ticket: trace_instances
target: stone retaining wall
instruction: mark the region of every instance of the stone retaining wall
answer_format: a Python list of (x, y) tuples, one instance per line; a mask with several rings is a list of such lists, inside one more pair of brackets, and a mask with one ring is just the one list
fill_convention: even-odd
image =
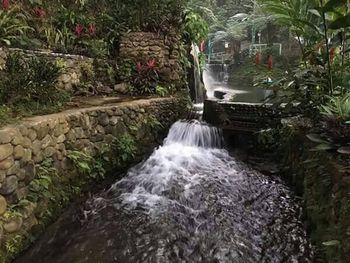
[(305, 128), (294, 125), (292, 134), (286, 135), (279, 141), (283, 150), (278, 159), (283, 160), (281, 164), (283, 177), (293, 185), (296, 192), (303, 197), (304, 210), (307, 221), (307, 225), (312, 243), (315, 247), (315, 262), (345, 263), (349, 262), (350, 254), (350, 162), (348, 155), (343, 155), (336, 152), (324, 151), (315, 151), (314, 148), (318, 145), (306, 138)]
[[(58, 88), (67, 90), (71, 90), (75, 87), (81, 84), (88, 84), (85, 82), (99, 82), (103, 85), (113, 87), (116, 81), (112, 78), (117, 78), (117, 66), (115, 62), (110, 62), (103, 60), (99, 60), (79, 55), (64, 54), (41, 51), (24, 50), (15, 48), (5, 49), (7, 48), (0, 48), (0, 71), (4, 68), (8, 54), (15, 53), (20, 53), (25, 60), (33, 57), (44, 58), (52, 62), (58, 63), (62, 67), (62, 72), (58, 80)], [(108, 76), (108, 72), (110, 72), (110, 76)]]
[[(43, 220), (36, 212), (39, 203), (31, 202), (23, 202), (31, 192), (30, 184), (36, 177), (38, 168), (42, 162), (49, 159), (53, 161), (54, 165), (64, 182), (64, 177), (74, 177), (72, 162), (67, 158), (67, 151), (72, 150), (82, 151), (88, 153), (92, 156), (96, 155), (96, 150), (105, 145), (110, 145), (114, 140), (119, 138), (126, 133), (130, 134), (135, 141), (139, 151), (144, 147), (149, 147), (152, 141), (157, 137), (152, 122), (159, 121), (164, 131), (186, 111), (186, 104), (178, 98), (160, 98), (158, 99), (140, 100), (91, 108), (72, 110), (56, 114), (31, 118), (24, 121), (15, 126), (8, 126), (0, 130), (0, 257), (7, 258), (19, 251), (10, 251), (9, 244), (17, 243), (13, 241), (26, 234)], [(12, 210), (22, 202), (21, 208), (14, 214)], [(86, 178), (77, 178), (83, 182)]]
[(132, 32), (122, 36), (120, 44), (120, 54), (121, 58), (132, 59), (135, 63), (140, 62), (144, 62), (152, 58), (156, 59), (158, 68), (160, 69), (160, 75), (164, 81), (181, 82), (185, 76), (180, 61), (180, 39), (178, 35), (174, 34), (169, 34), (167, 37), (159, 34), (147, 32)]

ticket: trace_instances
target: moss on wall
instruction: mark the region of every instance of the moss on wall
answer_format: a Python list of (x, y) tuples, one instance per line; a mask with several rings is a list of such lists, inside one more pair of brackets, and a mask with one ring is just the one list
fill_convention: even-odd
[(349, 262), (350, 254), (350, 197), (349, 193), (350, 189), (350, 163), (348, 157), (334, 152), (321, 151), (312, 151), (315, 145), (306, 138), (306, 131), (289, 127), (285, 127), (278, 135), (274, 137), (274, 150), (277, 150), (276, 160), (280, 160), (281, 169), (284, 177), (291, 185), (295, 190), (298, 195), (302, 196), (303, 200), (307, 226), (312, 242), (315, 247), (315, 262), (344, 263)]

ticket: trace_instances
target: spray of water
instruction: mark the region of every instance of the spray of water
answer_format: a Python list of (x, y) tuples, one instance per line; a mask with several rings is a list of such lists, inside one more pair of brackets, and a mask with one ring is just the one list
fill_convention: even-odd
[[(222, 147), (222, 137), (218, 129), (195, 121), (191, 122), (179, 121), (173, 125), (165, 142), (144, 162), (131, 169), (125, 178), (115, 184), (107, 191), (88, 201), (81, 220), (81, 224), (67, 220), (66, 224), (59, 225), (41, 239), (33, 249), (16, 262), (50, 262), (54, 263), (75, 262), (93, 263), (98, 262), (149, 263), (171, 263), (175, 262), (192, 263), (266, 263), (311, 262), (311, 251), (300, 218), (300, 208), (284, 185), (276, 179), (267, 177), (251, 169), (231, 156)], [(68, 214), (65, 218), (76, 218)]]

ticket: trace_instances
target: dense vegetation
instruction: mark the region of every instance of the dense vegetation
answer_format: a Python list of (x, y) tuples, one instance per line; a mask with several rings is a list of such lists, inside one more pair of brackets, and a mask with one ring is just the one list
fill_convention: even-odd
[(48, 49), (59, 52), (82, 54), (93, 56), (104, 56), (116, 53), (120, 35), (124, 32), (141, 30), (145, 31), (164, 32), (180, 27), (184, 3), (180, 1), (167, 0), (163, 1), (130, 1), (120, 0), (116, 1), (108, 0), (97, 1), (91, 0), (67, 1), (63, 0), (51, 1), (32, 0), (30, 1), (17, 1), (13, 3), (9, 1), (3, 1), (3, 5), (0, 11), (0, 40), (3, 44), (25, 48)]
[[(182, 36), (181, 61), (184, 68), (189, 66), (186, 56), (188, 46), (192, 41), (196, 42), (204, 39), (207, 34), (207, 27), (201, 17), (189, 9), (186, 1), (179, 1), (171, 0), (157, 1), (149, 0), (145, 1), (107, 0), (44, 1), (40, 0), (20, 1), (3, 0), (0, 5), (0, 47), (20, 48), (22, 49), (84, 55), (95, 59), (94, 68), (87, 66), (83, 69), (82, 83), (76, 86), (73, 91), (67, 92), (57, 88), (57, 83), (60, 72), (64, 71), (65, 65), (59, 61), (56, 63), (34, 58), (27, 62), (20, 54), (11, 55), (0, 70), (0, 124), (8, 123), (22, 115), (41, 114), (57, 111), (63, 108), (72, 95), (89, 94), (97, 95), (95, 79), (99, 73), (101, 61), (105, 61), (103, 72), (111, 81), (109, 90), (117, 83), (124, 82), (128, 84), (127, 95), (151, 95), (164, 96), (174, 92), (179, 88), (172, 83), (168, 83), (161, 78), (159, 71), (159, 62), (152, 57), (142, 58), (138, 61), (120, 61), (119, 54), (120, 37), (124, 34), (134, 31), (154, 32), (165, 36), (173, 34)], [(184, 78), (183, 85), (187, 84)]]

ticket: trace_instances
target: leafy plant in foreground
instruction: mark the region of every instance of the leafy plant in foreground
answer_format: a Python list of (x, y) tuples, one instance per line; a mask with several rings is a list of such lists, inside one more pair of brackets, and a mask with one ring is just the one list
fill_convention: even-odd
[(343, 96), (339, 97), (328, 97), (330, 101), (326, 104), (321, 106), (321, 113), (322, 113), (328, 117), (334, 117), (348, 124), (350, 124), (350, 93), (348, 93)]
[(156, 92), (156, 88), (159, 82), (159, 72), (156, 66), (156, 60), (154, 59), (149, 59), (147, 63), (138, 62), (136, 65), (136, 68), (133, 73), (129, 79), (129, 82), (131, 86), (131, 90), (129, 91), (133, 94), (138, 95), (144, 95), (155, 94)]
[(117, 138), (113, 143), (112, 152), (117, 156), (116, 159), (116, 164), (119, 166), (123, 166), (128, 162), (134, 159), (136, 154), (137, 148), (134, 140), (129, 133), (124, 133), (121, 137)]
[(23, 38), (23, 37), (29, 30), (33, 29), (27, 25), (26, 21), (26, 17), (23, 13), (19, 13), (17, 9), (12, 9), (8, 11), (5, 11), (0, 9), (0, 45), (5, 45), (9, 46), (15, 43), (19, 43)]
[(350, 93), (340, 97), (329, 97), (329, 102), (321, 107), (321, 112), (324, 116), (324, 126), (326, 134), (336, 143), (343, 145), (350, 143)]
[(67, 157), (71, 160), (78, 171), (80, 175), (86, 175), (92, 179), (103, 178), (105, 177), (106, 172), (101, 161), (96, 159), (90, 155), (86, 153), (79, 151), (69, 151), (67, 155)]
[(56, 88), (56, 83), (61, 70), (57, 65), (43, 58), (39, 58), (23, 59), (20, 53), (13, 53), (8, 56), (6, 63), (5, 70), (0, 72), (1, 79), (0, 80), (0, 103), (11, 105), (35, 104), (36, 103), (40, 105), (57, 105), (62, 102), (59, 100), (63, 99), (61, 91)]

